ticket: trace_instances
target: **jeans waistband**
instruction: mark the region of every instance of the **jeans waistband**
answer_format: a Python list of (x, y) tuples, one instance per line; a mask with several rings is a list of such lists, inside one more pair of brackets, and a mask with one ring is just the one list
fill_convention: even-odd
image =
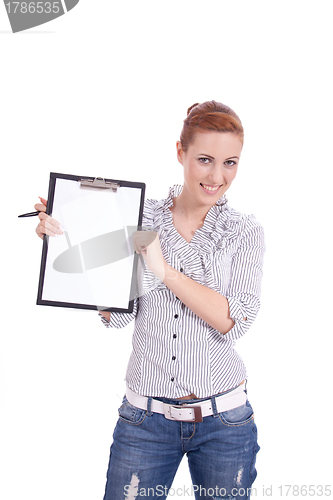
[[(130, 404), (139, 408), (150, 412), (163, 414), (167, 419), (174, 420), (191, 422), (201, 422), (203, 417), (210, 416), (214, 414), (233, 409), (246, 403), (247, 397), (245, 390), (245, 383), (244, 383), (231, 390), (203, 400), (171, 400), (164, 402), (156, 398), (148, 397), (137, 394), (127, 387), (126, 392), (126, 397)], [(171, 401), (177, 401), (176, 405)]]

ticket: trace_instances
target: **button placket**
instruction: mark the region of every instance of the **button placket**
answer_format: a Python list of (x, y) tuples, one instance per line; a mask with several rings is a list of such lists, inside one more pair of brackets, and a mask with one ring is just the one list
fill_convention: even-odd
[[(172, 338), (175, 342), (179, 335), (180, 322), (179, 324), (180, 315), (182, 304), (179, 299), (178, 297), (174, 297), (175, 301), (174, 302), (174, 309), (173, 317), (175, 321), (173, 325), (173, 326)], [(177, 344), (173, 342), (173, 352), (171, 357), (171, 361), (173, 362), (177, 360)], [(171, 382), (174, 382), (176, 377), (175, 376), (176, 366), (172, 371), (171, 379), (170, 377)]]

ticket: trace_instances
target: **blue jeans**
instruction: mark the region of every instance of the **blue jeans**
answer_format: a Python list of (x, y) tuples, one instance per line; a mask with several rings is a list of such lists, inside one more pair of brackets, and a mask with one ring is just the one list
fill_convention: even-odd
[[(119, 418), (113, 435), (104, 500), (125, 500), (153, 498), (165, 500), (183, 455), (187, 454), (192, 483), (176, 493), (181, 496), (204, 500), (246, 500), (250, 498), (251, 486), (256, 477), (255, 460), (258, 450), (256, 426), (253, 417), (253, 411), (250, 402), (231, 410), (217, 414), (214, 395), (212, 398), (215, 415), (204, 417), (202, 422), (193, 423), (168, 420), (163, 415), (149, 411), (150, 405), (148, 400), (148, 410), (143, 410), (131, 405), (125, 397), (119, 411)], [(173, 405), (178, 405), (185, 402), (164, 398), (155, 398)], [(175, 496), (175, 490), (170, 490), (170, 497)], [(201, 401), (196, 399), (185, 401), (188, 403)]]

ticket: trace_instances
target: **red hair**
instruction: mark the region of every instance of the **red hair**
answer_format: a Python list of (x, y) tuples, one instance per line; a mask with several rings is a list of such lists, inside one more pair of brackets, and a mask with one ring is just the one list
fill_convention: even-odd
[(186, 152), (190, 144), (194, 139), (195, 133), (201, 131), (207, 131), (230, 132), (237, 134), (243, 143), (244, 137), (244, 132), (242, 124), (237, 114), (230, 108), (224, 104), (213, 101), (208, 101), (201, 104), (196, 103), (189, 108), (187, 112), (187, 117), (184, 121), (183, 129), (180, 136), (180, 140), (183, 151)]

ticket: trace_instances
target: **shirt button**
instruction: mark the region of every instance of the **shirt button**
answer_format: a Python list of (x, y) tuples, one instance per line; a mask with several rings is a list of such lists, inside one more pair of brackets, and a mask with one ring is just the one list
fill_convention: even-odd
[(172, 360), (175, 360), (177, 358), (174, 356), (172, 356)]
[(178, 318), (178, 314), (175, 314), (174, 317), (175, 318), (177, 319)]
[(172, 377), (171, 379), (172, 383), (174, 381), (174, 377)]
[(183, 272), (183, 268), (180, 268), (180, 272)]
[(175, 334), (173, 334), (173, 338), (177, 338), (177, 335)]

